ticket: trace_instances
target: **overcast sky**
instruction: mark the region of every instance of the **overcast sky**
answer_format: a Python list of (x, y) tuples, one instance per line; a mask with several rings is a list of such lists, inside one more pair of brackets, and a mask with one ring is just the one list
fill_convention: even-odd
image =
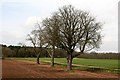
[(117, 52), (118, 50), (118, 1), (120, 0), (2, 0), (4, 1), (0, 1), (0, 29), (0, 44), (12, 45), (16, 45), (20, 42), (22, 42), (28, 45), (30, 44), (26, 41), (26, 38), (27, 34), (31, 32), (32, 29), (34, 29), (34, 23), (37, 21), (41, 21), (45, 18), (50, 16), (51, 14), (52, 13), (64, 5), (68, 5), (70, 4), (74, 6), (75, 8), (80, 9), (85, 11), (89, 11), (96, 19), (104, 24), (102, 27), (102, 35), (104, 36), (101, 47), (98, 51), (107, 52)]

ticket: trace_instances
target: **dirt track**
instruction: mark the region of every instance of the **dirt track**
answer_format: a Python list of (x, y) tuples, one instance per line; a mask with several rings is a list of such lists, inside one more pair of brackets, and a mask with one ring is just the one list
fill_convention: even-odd
[(107, 73), (96, 73), (85, 71), (75, 70), (70, 72), (66, 72), (65, 69), (66, 69), (65, 67), (57, 66), (54, 68), (50, 68), (50, 65), (46, 64), (39, 64), (39, 65), (32, 61), (18, 60), (3, 60), (2, 63), (2, 77), (5, 78), (118, 78), (118, 75), (117, 74)]

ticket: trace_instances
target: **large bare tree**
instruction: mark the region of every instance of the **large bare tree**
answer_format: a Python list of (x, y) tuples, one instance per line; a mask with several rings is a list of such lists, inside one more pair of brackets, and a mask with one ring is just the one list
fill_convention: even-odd
[[(51, 24), (47, 26), (51, 27), (53, 30), (51, 31), (56, 31), (56, 27), (55, 29), (56, 26), (58, 30), (59, 29), (58, 35), (59, 34), (57, 38), (54, 37), (54, 35), (51, 35), (52, 39), (58, 40), (58, 42), (59, 46), (65, 50), (66, 50), (67, 54), (67, 70), (71, 70), (72, 68), (72, 62), (74, 57), (76, 57), (82, 53), (86, 52), (84, 51), (89, 51), (95, 48), (99, 48), (99, 46), (101, 42), (101, 33), (100, 35), (101, 30), (101, 26), (102, 26), (100, 22), (97, 22), (95, 18), (90, 15), (90, 13), (82, 11), (82, 10), (75, 9), (73, 6), (69, 5), (68, 6), (64, 6), (61, 8), (56, 12), (55, 11), (55, 15), (57, 15), (57, 19), (56, 17), (55, 19), (51, 17), (53, 22), (51, 22)], [(78, 47), (79, 47), (80, 52), (76, 54), (73, 54), (77, 46)], [(52, 20), (50, 19), (48, 20), (46, 21), (48, 22)], [(58, 23), (53, 23), (56, 21), (60, 22)], [(52, 33), (47, 33), (50, 34)], [(54, 40), (53, 41), (54, 43)]]

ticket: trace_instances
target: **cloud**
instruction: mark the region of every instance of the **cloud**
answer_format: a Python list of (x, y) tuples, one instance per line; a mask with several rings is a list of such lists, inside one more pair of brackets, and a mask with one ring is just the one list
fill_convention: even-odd
[(14, 31), (10, 32), (6, 31), (0, 31), (0, 35), (1, 37), (0, 42), (2, 42), (4, 44), (14, 44), (15, 45), (23, 40), (23, 33), (22, 33), (19, 31)]
[(37, 21), (37, 17), (35, 16), (31, 17), (28, 17), (26, 21), (25, 26), (29, 27), (33, 27), (34, 25)]
[(118, 44), (117, 46), (118, 42), (119, 41), (104, 41), (104, 44), (102, 44), (100, 49), (99, 50), (99, 51), (106, 52), (118, 52)]
[(25, 24), (26, 29), (29, 30), (33, 30), (35, 28), (35, 24), (38, 23), (40, 24), (41, 22), (41, 18), (36, 16), (31, 16), (27, 18)]

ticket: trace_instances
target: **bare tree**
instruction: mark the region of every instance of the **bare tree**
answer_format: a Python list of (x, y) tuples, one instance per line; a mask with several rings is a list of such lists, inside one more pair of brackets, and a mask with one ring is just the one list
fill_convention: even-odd
[(47, 51), (49, 54), (51, 58), (51, 65), (53, 68), (54, 64), (54, 59), (55, 47), (57, 47), (58, 39), (59, 38), (58, 35), (59, 29), (59, 25), (58, 27), (59, 21), (56, 19), (58, 18), (57, 15), (54, 14), (51, 18), (45, 18), (47, 19), (43, 20), (43, 23), (42, 21), (44, 28), (45, 26), (44, 31), (44, 39), (46, 42), (47, 45), (48, 43), (48, 47), (52, 49), (50, 50), (52, 51), (48, 50)]
[[(53, 28), (54, 30), (51, 31), (54, 31), (55, 29), (56, 26), (58, 30), (59, 28), (59, 38), (56, 39), (54, 36), (55, 35), (52, 35), (52, 39), (58, 40), (59, 46), (65, 50), (66, 50), (67, 54), (67, 70), (71, 70), (72, 68), (72, 61), (74, 57), (76, 57), (82, 53), (86, 52), (84, 51), (89, 51), (95, 48), (99, 48), (99, 46), (101, 42), (101, 33), (100, 35), (101, 30), (101, 26), (102, 26), (100, 22), (97, 22), (95, 18), (91, 16), (88, 12), (83, 12), (85, 11), (75, 9), (73, 6), (69, 5), (68, 6), (64, 6), (57, 11), (56, 14), (57, 15), (57, 21), (59, 21), (59, 23), (55, 23), (55, 25), (53, 24), (48, 25), (48, 26)], [(79, 47), (80, 51), (79, 53), (75, 54), (72, 53), (75, 51), (76, 47)], [(55, 21), (56, 19), (52, 18), (54, 22)], [(47, 22), (51, 21), (51, 19), (47, 21)], [(52, 23), (54, 23), (52, 22), (50, 22)], [(48, 34), (50, 34), (49, 32)]]
[[(44, 45), (43, 34), (42, 29), (39, 23), (36, 23), (36, 25), (38, 28), (32, 31), (30, 35), (29, 33), (28, 36), (27, 40), (30, 41), (31, 41), (31, 44), (32, 42), (34, 49), (35, 54), (36, 52), (37, 58), (37, 64), (40, 64), (39, 59), (40, 55), (42, 51), (43, 45)], [(38, 46), (40, 50), (39, 49), (39, 53), (37, 50)]]

